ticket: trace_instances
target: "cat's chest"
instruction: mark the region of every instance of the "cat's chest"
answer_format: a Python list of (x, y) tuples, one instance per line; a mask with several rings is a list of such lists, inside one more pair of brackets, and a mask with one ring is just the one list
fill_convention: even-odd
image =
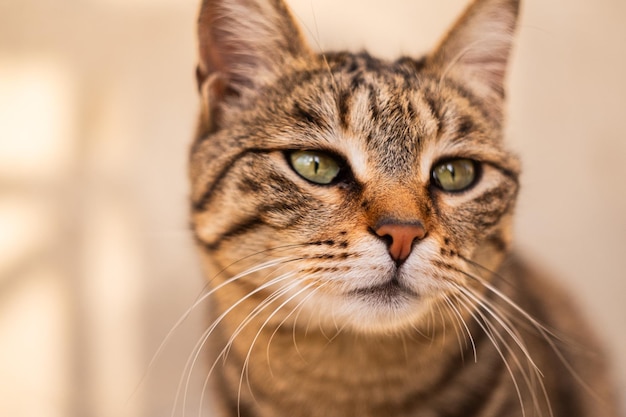
[(235, 400), (245, 409), (247, 403), (254, 412), (253, 416), (293, 416), (293, 410), (302, 410), (308, 416), (413, 416), (419, 415), (431, 406), (426, 399), (432, 390), (458, 368), (458, 360), (447, 354), (447, 346), (439, 345), (439, 341), (416, 340), (397, 338), (384, 341), (346, 335), (313, 331), (300, 333), (286, 328), (275, 332), (260, 332), (253, 346), (245, 345), (233, 346), (225, 366), (225, 376), (231, 386), (238, 386)]

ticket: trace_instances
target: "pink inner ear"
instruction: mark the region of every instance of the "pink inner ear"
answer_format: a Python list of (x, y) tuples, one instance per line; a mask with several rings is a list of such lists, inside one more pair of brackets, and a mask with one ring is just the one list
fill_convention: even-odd
[[(223, 78), (227, 79), (229, 83), (237, 84), (239, 83), (246, 84), (245, 79), (236, 76), (238, 67), (246, 65), (245, 58), (252, 58), (252, 54), (245, 54), (245, 47), (252, 48), (252, 45), (246, 45), (246, 43), (236, 38), (234, 34), (224, 29), (225, 26), (234, 25), (229, 18), (216, 18), (214, 8), (209, 8), (200, 15), (198, 31), (200, 48), (199, 54), (200, 60), (197, 71), (197, 76), (200, 86), (212, 73), (221, 73)], [(254, 66), (254, 62), (249, 62), (247, 66)], [(222, 93), (224, 88), (219, 89)]]
[(503, 91), (503, 85), (512, 46), (513, 34), (515, 30), (519, 8), (519, 0), (478, 0), (468, 7), (430, 57), (430, 62), (446, 75), (452, 72), (456, 72), (466, 78), (470, 84), (474, 86), (479, 94), (489, 95), (493, 93), (500, 95)]
[(226, 83), (218, 97), (229, 92), (241, 92), (245, 90), (253, 90), (260, 83), (272, 79), (288, 59), (310, 54), (310, 50), (305, 43), (286, 5), (280, 0), (269, 2), (250, 0), (205, 0), (202, 5), (198, 26), (199, 52), (199, 61), (197, 79), (200, 84), (204, 83), (211, 74), (218, 72), (222, 74), (222, 79)]

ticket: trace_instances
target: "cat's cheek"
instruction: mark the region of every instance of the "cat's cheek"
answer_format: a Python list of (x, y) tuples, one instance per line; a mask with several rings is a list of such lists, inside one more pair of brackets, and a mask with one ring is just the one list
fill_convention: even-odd
[(481, 177), (475, 186), (466, 191), (458, 193), (447, 193), (439, 191), (433, 193), (433, 199), (438, 215), (438, 223), (445, 229), (440, 232), (451, 242), (450, 246), (456, 248), (454, 251), (466, 257), (471, 257), (473, 252), (482, 244), (485, 239), (501, 230), (504, 234), (508, 235), (506, 216), (511, 213), (514, 206), (518, 188), (517, 183), (498, 169), (485, 163)]

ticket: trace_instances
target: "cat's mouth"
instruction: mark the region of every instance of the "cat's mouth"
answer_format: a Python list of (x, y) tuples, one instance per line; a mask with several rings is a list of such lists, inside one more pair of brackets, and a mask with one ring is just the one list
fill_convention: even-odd
[(399, 297), (418, 297), (419, 295), (413, 290), (402, 283), (397, 277), (394, 277), (387, 282), (380, 285), (357, 289), (351, 292), (352, 295), (363, 297), (372, 298), (372, 297), (385, 300), (397, 299)]

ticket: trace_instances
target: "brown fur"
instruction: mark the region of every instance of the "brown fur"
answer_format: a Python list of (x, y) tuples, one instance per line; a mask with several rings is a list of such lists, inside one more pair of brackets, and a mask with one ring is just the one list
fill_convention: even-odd
[[(215, 324), (207, 337), (214, 362), (210, 376), (217, 415), (262, 417), (297, 416), (508, 416), (615, 416), (609, 386), (604, 377), (602, 354), (562, 293), (510, 254), (512, 216), (518, 188), (519, 163), (503, 144), (504, 81), (519, 5), (515, 0), (476, 0), (434, 51), (423, 59), (402, 58), (392, 63), (363, 54), (311, 52), (281, 0), (208, 0), (203, 3), (199, 21), (200, 59), (197, 76), (204, 106), (191, 156), (193, 228), (203, 255), (212, 294), (211, 316)], [(312, 184), (290, 167), (287, 155), (294, 150), (319, 150), (335, 156), (344, 166), (341, 177), (331, 185)], [(438, 189), (430, 173), (437, 162), (460, 157), (478, 161), (480, 168), (477, 183), (465, 191), (452, 193)], [(419, 224), (426, 232), (402, 264), (391, 258), (387, 240), (375, 231), (382, 224)]]

